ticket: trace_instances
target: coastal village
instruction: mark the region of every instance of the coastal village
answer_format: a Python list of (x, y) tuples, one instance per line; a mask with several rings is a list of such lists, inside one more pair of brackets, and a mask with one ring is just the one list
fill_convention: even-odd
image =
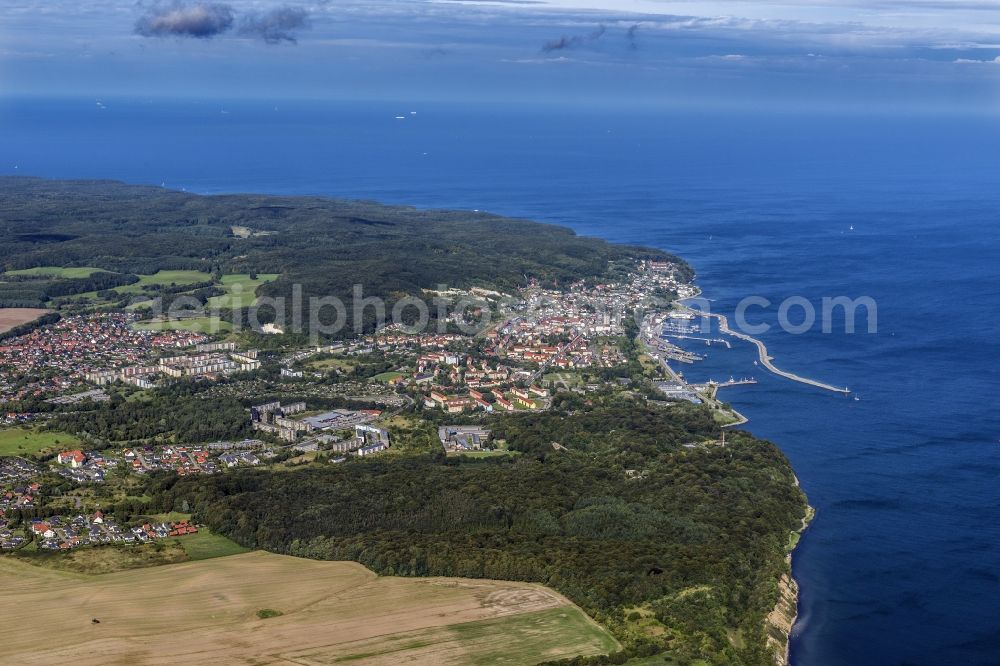
[[(94, 505), (86, 512), (64, 510), (86, 506), (85, 493), (71, 507), (48, 493), (54, 483), (87, 489), (163, 472), (180, 476), (222, 474), (234, 468), (281, 465), (290, 460), (339, 462), (392, 453), (399, 425), (423, 413), (436, 429), (436, 439), (444, 455), (505, 455), (503, 440), (494, 439), (488, 419), (506, 413), (546, 411), (563, 391), (583, 395), (629, 390), (629, 380), (614, 371), (630, 361), (627, 341), (632, 337), (644, 346), (638, 352), (660, 366), (651, 385), (664, 402), (713, 400), (715, 387), (690, 387), (665, 361), (693, 361), (665, 337), (686, 329), (669, 303), (697, 294), (671, 263), (643, 262), (616, 282), (576, 283), (558, 289), (531, 283), (517, 293), (505, 295), (481, 289), (453, 291), (451, 295), (474, 300), (477, 313), (490, 312), (493, 322), (472, 332), (410, 331), (401, 324), (390, 324), (359, 338), (304, 348), (264, 352), (233, 337), (180, 330), (140, 331), (133, 313), (103, 312), (65, 316), (55, 323), (0, 342), (0, 401), (13, 404), (41, 401), (46, 410), (4, 413), (3, 422), (12, 429), (41, 428), (62, 412), (124, 395), (133, 400), (176, 382), (196, 382), (206, 386), (205, 396), (237, 397), (245, 406), (245, 422), (252, 436), (228, 441), (184, 442), (146, 441), (115, 443), (86, 440), (86, 433), (67, 433), (80, 443), (68, 449), (53, 445), (34, 455), (0, 456), (0, 548), (10, 550), (33, 544), (40, 549), (63, 550), (98, 544), (136, 544), (185, 534), (198, 528), (185, 522), (163, 521), (121, 525)], [(367, 378), (350, 371), (376, 357), (390, 366)], [(258, 400), (258, 396), (273, 395), (275, 387), (298, 400)], [(353, 406), (323, 408), (338, 399)], [(452, 313), (449, 323), (463, 323), (460, 314)]]

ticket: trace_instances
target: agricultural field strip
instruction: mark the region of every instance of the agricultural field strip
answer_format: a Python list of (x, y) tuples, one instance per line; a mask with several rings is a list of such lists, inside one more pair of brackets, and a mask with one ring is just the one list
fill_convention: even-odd
[[(279, 654), (329, 648), (333, 644), (375, 640), (379, 637), (565, 607), (569, 614), (582, 613), (557, 593), (533, 584), (447, 579), (409, 579), (378, 577), (357, 564), (305, 560), (259, 552), (229, 557), (98, 576), (86, 576), (34, 569), (15, 563), (0, 564), (0, 580), (9, 603), (24, 610), (21, 623), (0, 628), (0, 636), (8, 655), (27, 665), (71, 658), (77, 664), (120, 663), (175, 663), (213, 659), (226, 663), (243, 658), (274, 655), (277, 663), (289, 663)], [(277, 608), (285, 615), (261, 621), (254, 616), (259, 608)], [(47, 629), (58, 625), (58, 638)], [(581, 645), (581, 649), (593, 651), (598, 647)]]

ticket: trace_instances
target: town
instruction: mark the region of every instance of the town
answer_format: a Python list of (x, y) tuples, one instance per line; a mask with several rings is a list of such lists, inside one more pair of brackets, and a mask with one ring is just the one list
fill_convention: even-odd
[[(200, 400), (237, 400), (245, 415), (231, 440), (195, 441), (147, 440), (108, 442), (85, 432), (64, 433), (76, 447), (48, 446), (0, 457), (0, 546), (9, 551), (34, 543), (41, 550), (68, 550), (84, 545), (144, 543), (198, 529), (186, 522), (165, 520), (121, 525), (94, 505), (89, 512), (65, 512), (73, 506), (50, 492), (56, 484), (79, 488), (75, 507), (88, 506), (93, 487), (131, 487), (153, 474), (212, 475), (239, 468), (315, 463), (333, 464), (406, 450), (421, 422), (433, 425), (439, 449), (449, 456), (509, 455), (503, 440), (494, 438), (489, 420), (502, 415), (547, 411), (560, 396), (628, 392), (631, 379), (621, 371), (639, 352), (657, 364), (648, 384), (664, 401), (707, 402), (715, 408), (714, 387), (688, 385), (666, 362), (695, 360), (666, 340), (667, 334), (685, 335), (686, 316), (670, 309), (671, 302), (696, 294), (671, 262), (639, 262), (613, 282), (576, 282), (557, 289), (532, 282), (512, 295), (481, 289), (447, 291), (447, 296), (477, 303), (474, 312), (493, 315), (490, 324), (473, 331), (413, 331), (400, 324), (388, 324), (368, 335), (306, 347), (262, 351), (238, 336), (211, 336), (180, 330), (147, 331), (136, 328), (134, 314), (111, 312), (72, 315), (0, 343), (0, 402), (39, 407), (4, 412), (10, 434), (22, 433), (27, 442), (32, 424), (39, 437), (65, 414), (118, 400), (140, 400), (163, 389), (193, 382)], [(451, 329), (468, 322), (457, 312), (446, 320)]]

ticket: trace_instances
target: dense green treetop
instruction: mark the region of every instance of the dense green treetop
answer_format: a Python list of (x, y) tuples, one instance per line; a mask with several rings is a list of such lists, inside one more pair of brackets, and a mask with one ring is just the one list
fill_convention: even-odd
[[(0, 177), (0, 267), (7, 270), (47, 266), (89, 266), (124, 274), (121, 283), (134, 279), (126, 276), (172, 269), (230, 273), (279, 273), (281, 278), (260, 288), (260, 294), (291, 296), (293, 284), (302, 284), (304, 297), (329, 295), (347, 298), (354, 284), (362, 284), (365, 294), (389, 298), (445, 284), (451, 287), (487, 285), (504, 289), (526, 284), (529, 277), (553, 284), (608, 274), (610, 261), (633, 258), (678, 259), (658, 250), (610, 244), (599, 239), (580, 237), (568, 228), (474, 212), (429, 210), (316, 197), (243, 195), (202, 196), (160, 188), (107, 181), (57, 181), (19, 177)], [(26, 302), (44, 297), (47, 286), (31, 282), (5, 285)], [(110, 285), (113, 278), (100, 278)]]

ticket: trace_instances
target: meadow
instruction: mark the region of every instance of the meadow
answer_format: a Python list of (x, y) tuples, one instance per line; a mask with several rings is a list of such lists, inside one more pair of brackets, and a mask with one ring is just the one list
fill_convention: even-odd
[(114, 290), (122, 294), (137, 293), (142, 293), (145, 286), (156, 286), (185, 285), (211, 281), (212, 277), (209, 273), (191, 270), (162, 270), (150, 275), (139, 275), (139, 281), (133, 284), (118, 287)]
[(186, 535), (178, 539), (182, 546), (188, 558), (193, 561), (224, 557), (249, 552), (248, 549), (223, 536), (212, 532), (206, 528), (201, 528), (199, 532), (195, 534)]
[[(115, 287), (112, 291), (120, 295), (132, 295), (137, 297), (150, 296), (145, 287), (163, 287), (193, 285), (212, 281), (212, 277), (210, 273), (194, 270), (161, 270), (151, 274), (138, 274), (139, 280), (134, 283)], [(96, 303), (102, 302), (97, 291), (89, 291), (70, 296), (74, 300), (92, 301)], [(147, 305), (150, 301), (140, 301), (135, 306), (140, 307)], [(57, 275), (57, 277), (70, 277), (65, 275)], [(67, 270), (78, 270), (76, 269), (63, 269)]]
[(65, 433), (50, 431), (44, 431), (17, 427), (0, 429), (0, 456), (25, 456), (52, 449), (70, 449), (78, 447), (81, 442), (75, 437)]
[(39, 276), (67, 279), (75, 279), (88, 277), (94, 273), (103, 271), (103, 269), (92, 267), (69, 267), (47, 266), (42, 266), (25, 269), (13, 270), (6, 272), (10, 275)]
[(252, 278), (247, 274), (230, 274), (222, 277), (220, 286), (227, 292), (223, 295), (216, 296), (209, 299), (207, 304), (209, 308), (244, 308), (255, 304), (257, 298), (255, 292), (260, 285), (273, 281), (278, 278), (278, 274), (258, 274), (257, 278)]

